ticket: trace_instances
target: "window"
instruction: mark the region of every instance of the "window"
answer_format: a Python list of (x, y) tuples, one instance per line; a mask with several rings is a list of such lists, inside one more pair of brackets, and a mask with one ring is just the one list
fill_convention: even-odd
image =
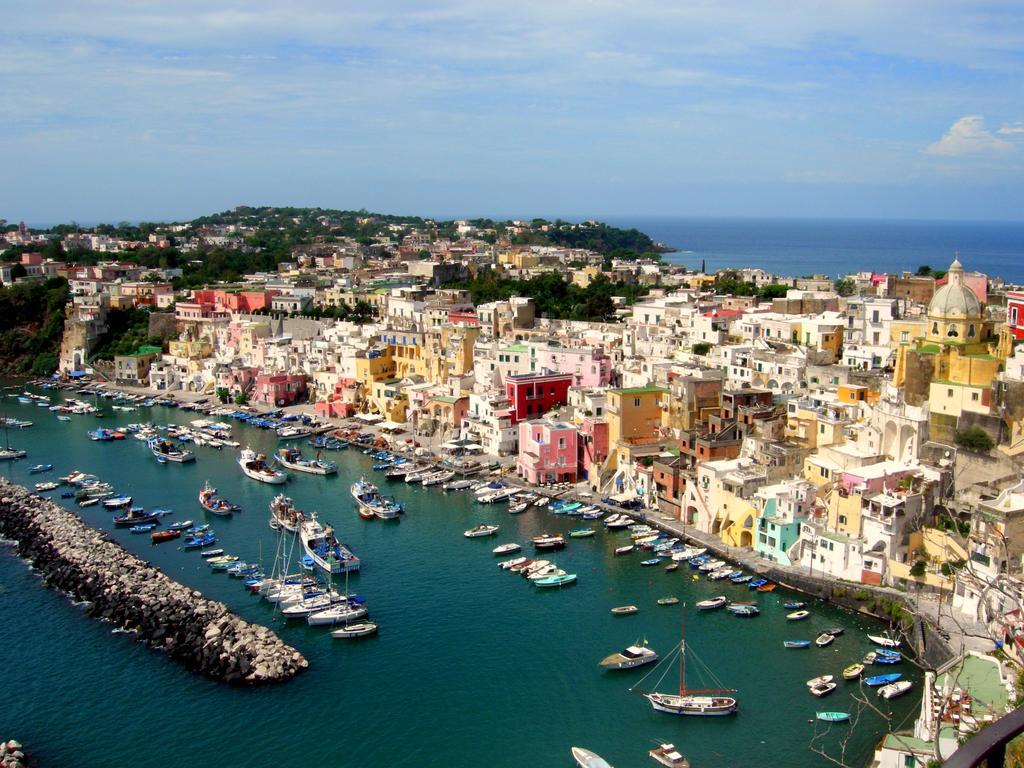
[(870, 570), (873, 568), (873, 561), (866, 559), (863, 562), (864, 568)]
[(640, 400), (639, 398), (635, 398), (634, 401), (634, 407), (640, 407)]
[(973, 403), (974, 402), (978, 402), (980, 398), (980, 396), (978, 392), (972, 392), (971, 394)]
[(839, 524), (846, 524), (847, 520), (846, 516), (844, 515), (840, 515), (839, 514), (838, 519)]
[(948, 388), (950, 389), (947, 389), (947, 397), (952, 398), (954, 394), (954, 390), (952, 388)]
[(565, 448), (566, 446), (566, 440), (564, 437), (560, 437), (558, 443), (558, 447), (561, 448)]

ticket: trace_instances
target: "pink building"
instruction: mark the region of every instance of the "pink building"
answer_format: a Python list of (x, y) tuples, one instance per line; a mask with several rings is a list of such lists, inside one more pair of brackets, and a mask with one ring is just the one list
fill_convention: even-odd
[(519, 423), (519, 450), (517, 462), (517, 474), (532, 484), (562, 482), (576, 482), (578, 466), (577, 445), (577, 428), (571, 425), (542, 419)]
[(333, 390), (325, 400), (318, 401), (314, 407), (316, 415), (327, 418), (344, 418), (352, 416), (358, 411), (359, 396), (361, 387), (359, 383), (351, 379), (342, 378), (336, 382)]
[(249, 313), (270, 308), (273, 297), (279, 294), (277, 290), (233, 292), (217, 289), (194, 290), (193, 298), (194, 302), (201, 305), (212, 304), (218, 309), (233, 312)]
[(607, 420), (603, 418), (585, 417), (580, 427), (578, 440), (579, 470), (581, 477), (589, 478), (591, 474), (591, 467), (595, 467), (595, 472), (599, 473), (609, 454), (610, 443), (609, 438), (609, 426)]
[(293, 405), (306, 396), (307, 382), (305, 374), (260, 374), (256, 378), (252, 401), (280, 407)]
[(596, 387), (607, 386), (612, 382), (612, 361), (601, 349), (589, 348), (576, 349), (553, 347), (545, 347), (537, 349), (536, 362), (538, 370), (573, 375), (573, 386)]

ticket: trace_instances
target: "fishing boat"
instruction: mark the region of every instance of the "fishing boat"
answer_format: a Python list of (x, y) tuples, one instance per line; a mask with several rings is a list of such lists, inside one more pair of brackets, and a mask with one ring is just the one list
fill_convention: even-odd
[(27, 453), (25, 450), (17, 449), (5, 448), (0, 450), (0, 461), (14, 460), (27, 457)]
[(263, 483), (272, 484), (284, 484), (287, 480), (287, 474), (273, 469), (267, 465), (265, 456), (256, 453), (249, 448), (246, 448), (240, 452), (238, 463), (244, 474), (248, 477)]
[(689, 768), (689, 762), (684, 756), (679, 753), (674, 744), (668, 743), (664, 743), (653, 749), (649, 750), (648, 755), (657, 763), (668, 768)]
[(464, 532), (464, 537), (469, 538), (484, 537), (493, 535), (497, 533), (500, 527), (496, 525), (481, 524)]
[(101, 498), (95, 497), (91, 498), (87, 498), (81, 499), (77, 501), (78, 506), (83, 508), (92, 506), (98, 504)]
[(571, 749), (571, 754), (578, 768), (613, 768), (609, 763), (595, 753), (585, 748), (573, 746)]
[(811, 645), (811, 641), (807, 640), (787, 640), (783, 643), (785, 648), (790, 649), (800, 649), (807, 648)]
[(543, 534), (532, 538), (532, 543), (535, 549), (540, 550), (555, 550), (564, 548), (566, 544), (564, 537), (560, 534)]
[(893, 656), (878, 654), (877, 653), (873, 663), (877, 665), (893, 665), (901, 662), (901, 656)]
[(200, 556), (206, 559), (218, 557), (224, 555), (224, 549), (211, 549), (200, 552)]
[(114, 496), (116, 497), (107, 498), (102, 501), (104, 507), (110, 509), (116, 509), (130, 506), (132, 501), (132, 496)]
[(539, 588), (552, 588), (565, 586), (574, 583), (577, 578), (577, 574), (569, 573), (557, 573), (534, 580), (534, 584)]
[(356, 503), (358, 514), (364, 519), (376, 519), (390, 520), (397, 519), (404, 510), (403, 506), (391, 499), (381, 495), (376, 485), (361, 478), (350, 486), (350, 493)]
[(198, 497), (199, 502), (202, 508), (210, 513), (222, 516), (229, 515), (238, 510), (239, 507), (218, 496), (216, 488), (215, 489), (208, 480), (200, 490)]
[(331, 574), (360, 570), (361, 560), (348, 548), (337, 539), (332, 527), (320, 525), (315, 512), (302, 516), (299, 531), (299, 538), (305, 552), (312, 560), (314, 565)]
[(34, 486), (34, 490), (37, 492), (46, 492), (54, 490), (59, 487), (58, 483), (50, 481), (46, 482), (36, 483)]
[(318, 459), (308, 459), (303, 456), (300, 449), (285, 447), (278, 450), (274, 457), (275, 461), (288, 469), (309, 474), (322, 475), (334, 474), (339, 470), (335, 462)]
[(912, 681), (902, 680), (882, 686), (878, 692), (879, 696), (888, 700), (902, 695), (908, 692), (912, 689), (913, 685)]
[(865, 684), (872, 687), (884, 686), (902, 679), (902, 673), (891, 673), (865, 678), (864, 681)]
[(798, 601), (791, 601), (783, 603), (783, 608), (790, 611), (802, 609), (805, 607), (806, 603)]
[(169, 441), (157, 438), (152, 438), (148, 444), (153, 455), (159, 459), (161, 458), (167, 461), (178, 463), (187, 463), (195, 460), (195, 455), (193, 452), (179, 448)]
[(808, 688), (813, 687), (822, 684), (834, 681), (834, 675), (822, 675), (811, 679), (805, 682)]
[(614, 555), (623, 555), (633, 551), (634, 549), (634, 545), (624, 545), (626, 546), (621, 546), (614, 549), (613, 552)]
[(173, 523), (168, 525), (167, 530), (174, 531), (183, 532), (191, 528), (193, 524), (193, 520), (184, 521)]
[(816, 712), (816, 718), (820, 721), (832, 723), (847, 722), (850, 718), (850, 714), (846, 712), (832, 711)]
[(35, 474), (47, 472), (53, 469), (53, 464), (36, 464), (28, 469), (29, 474)]
[(716, 694), (733, 693), (732, 689), (691, 690), (686, 687), (685, 673), (687, 649), (685, 641), (685, 608), (679, 648), (677, 653), (679, 661), (679, 682), (678, 693), (651, 692), (643, 694), (656, 711), (677, 715), (700, 716), (722, 716), (735, 713), (737, 709), (737, 700), (733, 697)]
[(376, 623), (370, 621), (343, 626), (342, 628), (332, 631), (331, 636), (335, 638), (350, 638), (366, 636), (377, 632), (379, 627)]
[(665, 606), (674, 605), (680, 602), (678, 598), (674, 596), (668, 596), (666, 597), (660, 598), (656, 601), (658, 605)]
[(133, 526), (129, 528), (129, 532), (135, 534), (149, 533), (156, 527), (157, 523), (148, 523)]
[(506, 543), (493, 548), (492, 553), (496, 555), (502, 555), (509, 554), (520, 551), (522, 547), (517, 543)]
[(809, 692), (816, 697), (823, 697), (833, 692), (838, 684), (830, 680), (829, 681), (817, 684), (808, 688)]
[(612, 607), (611, 613), (618, 616), (634, 614), (638, 612), (637, 606), (633, 605), (623, 605), (625, 606)]
[(828, 646), (835, 640), (834, 636), (828, 633), (822, 633), (815, 639), (815, 644), (819, 647), (823, 648)]
[(168, 529), (168, 530), (152, 532), (151, 538), (154, 544), (179, 538), (181, 535), (181, 530), (172, 530)]
[(122, 515), (113, 516), (113, 522), (116, 527), (126, 527), (158, 521), (158, 516), (154, 513), (138, 512), (131, 510)]
[(428, 475), (421, 480), (421, 484), (425, 487), (440, 485), (450, 480), (455, 476), (454, 472), (447, 470), (439, 470)]
[(803, 620), (809, 617), (810, 612), (806, 610), (800, 610), (793, 612), (786, 615), (786, 619), (789, 621), (798, 621)]
[(591, 528), (578, 528), (570, 531), (568, 535), (572, 538), (582, 538), (589, 537), (595, 535), (595, 530)]
[(842, 675), (845, 680), (853, 680), (859, 678), (864, 669), (864, 664), (859, 663), (855, 663), (844, 668)]
[(216, 536), (211, 532), (205, 532), (203, 534), (188, 536), (183, 540), (182, 547), (185, 549), (196, 549), (210, 546), (216, 542)]
[(695, 604), (697, 609), (703, 611), (716, 609), (724, 606), (728, 602), (728, 598), (723, 595), (700, 601)]
[(888, 635), (879, 636), (870, 634), (866, 637), (873, 643), (884, 648), (898, 648), (902, 641), (898, 638), (894, 638)]

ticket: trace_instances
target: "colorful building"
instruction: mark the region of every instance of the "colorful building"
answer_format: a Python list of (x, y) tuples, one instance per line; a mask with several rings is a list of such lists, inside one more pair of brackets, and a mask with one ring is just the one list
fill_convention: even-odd
[(518, 475), (533, 484), (568, 482), (576, 483), (578, 471), (577, 429), (574, 425), (543, 419), (519, 422), (519, 448), (517, 462), (517, 471)]
[(507, 397), (512, 409), (512, 419), (514, 423), (542, 416), (552, 409), (567, 404), (569, 387), (573, 384), (573, 374), (525, 374), (508, 376), (505, 383)]
[(307, 387), (307, 379), (305, 374), (261, 374), (256, 376), (252, 399), (256, 402), (278, 407), (291, 406), (305, 398)]

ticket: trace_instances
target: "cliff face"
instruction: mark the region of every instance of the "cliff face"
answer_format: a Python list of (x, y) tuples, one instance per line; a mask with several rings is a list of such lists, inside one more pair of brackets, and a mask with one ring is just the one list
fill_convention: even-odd
[(62, 278), (52, 278), (43, 282), (20, 283), (8, 288), (0, 288), (0, 374), (17, 375), (47, 375), (57, 368), (58, 356), (64, 325), (64, 310), (68, 296), (67, 281)]

